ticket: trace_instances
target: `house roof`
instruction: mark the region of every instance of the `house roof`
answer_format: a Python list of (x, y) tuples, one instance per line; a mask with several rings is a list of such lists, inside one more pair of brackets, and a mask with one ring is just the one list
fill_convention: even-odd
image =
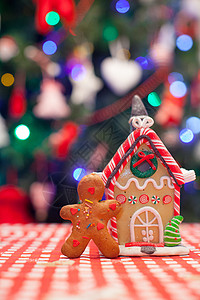
[(105, 185), (110, 191), (114, 191), (114, 185), (117, 179), (124, 168), (128, 162), (140, 146), (144, 143), (151, 149), (153, 150), (156, 155), (160, 160), (164, 167), (167, 168), (169, 174), (172, 179), (172, 182), (176, 185), (180, 186), (184, 184), (184, 180), (182, 172), (180, 168), (176, 162), (157, 135), (152, 129), (148, 128), (138, 128), (130, 134), (124, 142), (119, 148), (111, 160), (108, 164), (103, 171), (102, 176)]

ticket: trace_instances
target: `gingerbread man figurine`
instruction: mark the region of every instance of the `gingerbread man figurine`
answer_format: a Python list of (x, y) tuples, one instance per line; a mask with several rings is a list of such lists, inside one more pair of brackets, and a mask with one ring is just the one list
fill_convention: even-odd
[(99, 175), (93, 173), (82, 178), (78, 185), (78, 191), (79, 197), (82, 203), (81, 204), (67, 205), (63, 207), (60, 212), (61, 217), (66, 220), (71, 220), (73, 225), (72, 232), (63, 245), (61, 251), (65, 255), (69, 258), (77, 258), (83, 253), (90, 240), (92, 239), (104, 256), (110, 258), (116, 258), (119, 254), (119, 246), (111, 236), (108, 231), (107, 224), (110, 218), (116, 216), (120, 212), (121, 204), (115, 200), (109, 200), (103, 201), (101, 200), (104, 193), (104, 184)]

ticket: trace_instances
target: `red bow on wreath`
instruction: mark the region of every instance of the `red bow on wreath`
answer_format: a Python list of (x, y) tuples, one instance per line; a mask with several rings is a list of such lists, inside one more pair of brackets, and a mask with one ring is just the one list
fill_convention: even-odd
[(51, 11), (56, 11), (59, 15), (65, 27), (66, 28), (71, 29), (75, 24), (75, 5), (73, 0), (33, 0), (34, 3), (35, 1), (36, 7), (36, 14), (35, 18), (36, 28), (39, 33), (44, 34), (48, 33), (51, 27), (52, 26), (48, 25), (45, 19), (47, 14)]
[(156, 170), (156, 168), (152, 161), (150, 160), (153, 159), (155, 155), (153, 153), (151, 154), (147, 154), (147, 156), (144, 152), (140, 151), (138, 154), (138, 157), (142, 159), (139, 159), (133, 166), (134, 168), (142, 163), (142, 162), (147, 161), (153, 170)]

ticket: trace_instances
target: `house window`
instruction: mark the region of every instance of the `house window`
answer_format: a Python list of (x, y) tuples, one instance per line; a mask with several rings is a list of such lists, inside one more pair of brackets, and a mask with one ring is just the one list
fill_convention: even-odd
[(132, 174), (139, 178), (146, 178), (150, 177), (156, 172), (158, 165), (157, 159), (155, 154), (153, 152), (146, 150), (142, 150), (144, 151), (139, 151), (133, 155), (133, 156), (131, 159), (130, 169), (131, 169)]

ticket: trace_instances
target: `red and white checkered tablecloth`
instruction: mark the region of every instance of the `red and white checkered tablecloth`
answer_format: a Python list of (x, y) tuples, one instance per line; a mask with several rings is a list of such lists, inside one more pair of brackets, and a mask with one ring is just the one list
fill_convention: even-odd
[(90, 242), (84, 253), (80, 258), (71, 260), (62, 255), (60, 251), (61, 246), (69, 232), (70, 228), (69, 224), (33, 224), (21, 225), (19, 224), (13, 225), (4, 224), (0, 226), (1, 237), (0, 250), (0, 265), (1, 269), (0, 286), (0, 300), (79, 300), (127, 300), (131, 299), (144, 300), (148, 299), (159, 300), (163, 299), (176, 300), (200, 300), (200, 224), (182, 224), (180, 229), (183, 242), (186, 246), (190, 248), (190, 254), (185, 256), (157, 257), (120, 257), (116, 259), (108, 259), (102, 256), (93, 242)]

